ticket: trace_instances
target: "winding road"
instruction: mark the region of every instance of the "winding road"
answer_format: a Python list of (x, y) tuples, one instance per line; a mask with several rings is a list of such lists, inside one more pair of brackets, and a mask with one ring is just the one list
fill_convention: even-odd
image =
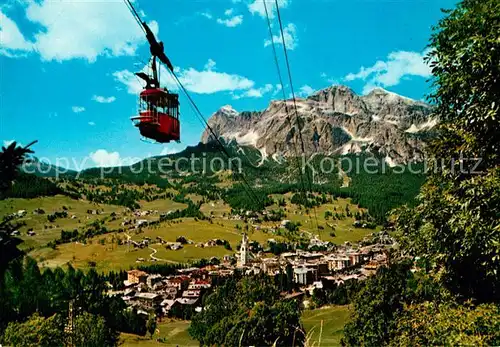
[[(176, 264), (177, 262), (169, 260), (159, 258), (155, 257), (155, 255), (158, 251), (158, 250), (153, 248), (150, 246), (148, 246), (148, 250), (149, 249), (153, 252), (149, 255), (152, 261), (159, 261)], [(131, 236), (126, 233), (123, 234), (127, 237), (127, 242), (128, 244), (131, 240)]]

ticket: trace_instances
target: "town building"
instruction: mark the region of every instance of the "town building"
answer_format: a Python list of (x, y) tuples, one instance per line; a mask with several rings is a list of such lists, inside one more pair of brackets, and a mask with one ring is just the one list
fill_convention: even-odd
[(148, 275), (146, 272), (138, 270), (129, 270), (131, 271), (127, 271), (127, 282), (130, 284), (135, 284), (142, 283), (146, 284), (147, 279)]
[(249, 260), (248, 238), (245, 232), (243, 235), (241, 244), (240, 249), (240, 256), (238, 264), (238, 266), (242, 267), (247, 265)]
[(141, 306), (147, 309), (155, 309), (159, 307), (162, 301), (162, 297), (160, 295), (153, 293), (136, 293), (132, 300), (137, 303)]

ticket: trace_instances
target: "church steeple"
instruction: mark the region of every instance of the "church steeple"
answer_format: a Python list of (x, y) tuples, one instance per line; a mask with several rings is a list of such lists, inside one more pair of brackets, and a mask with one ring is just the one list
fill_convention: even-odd
[(239, 265), (241, 266), (245, 266), (247, 263), (249, 259), (248, 240), (247, 234), (245, 233), (243, 233), (242, 241), (241, 243), (240, 250), (240, 254)]

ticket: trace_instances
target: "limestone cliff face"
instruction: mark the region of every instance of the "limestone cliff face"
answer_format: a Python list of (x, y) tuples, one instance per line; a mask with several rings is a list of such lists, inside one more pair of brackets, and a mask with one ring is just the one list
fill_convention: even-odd
[[(307, 156), (317, 152), (329, 155), (355, 153), (363, 151), (378, 153), (386, 157), (387, 163), (404, 163), (415, 160), (419, 161), (423, 159), (423, 144), (421, 135), (436, 125), (437, 120), (431, 118), (431, 108), (428, 104), (410, 99), (378, 88), (365, 96), (359, 96), (346, 86), (332, 86), (305, 98), (297, 98), (296, 104), (301, 133)], [(235, 140), (241, 145), (251, 145), (260, 150), (264, 157), (291, 156), (302, 153), (297, 121), (293, 100), (272, 101), (266, 110), (255, 112), (237, 112), (230, 106), (225, 106), (215, 113), (208, 121), (216, 134), (226, 140)], [(212, 140), (209, 132), (205, 129), (201, 141), (206, 143)], [(317, 146), (313, 140), (316, 129), (319, 139)], [(285, 103), (288, 108), (288, 116), (285, 110)]]

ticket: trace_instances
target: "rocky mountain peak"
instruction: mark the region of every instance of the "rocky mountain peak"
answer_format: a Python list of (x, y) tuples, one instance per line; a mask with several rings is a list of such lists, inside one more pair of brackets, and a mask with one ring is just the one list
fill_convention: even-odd
[(332, 110), (336, 112), (348, 114), (353, 114), (360, 113), (366, 111), (363, 103), (360, 98), (353, 90), (346, 86), (339, 85), (335, 85), (319, 91), (308, 97), (309, 100), (312, 100), (320, 103), (324, 103), (331, 106)]
[[(431, 108), (428, 104), (410, 99), (377, 87), (367, 95), (360, 96), (347, 86), (335, 85), (316, 92), (306, 98), (296, 99), (297, 110), (301, 121), (301, 130), (307, 154), (318, 153), (329, 154), (346, 154), (364, 151), (376, 153), (387, 157), (390, 162), (399, 163), (423, 159), (422, 151), (424, 144), (417, 135), (421, 132), (427, 132), (436, 124), (436, 120), (430, 118)], [(294, 156), (293, 145), (299, 138), (295, 120), (290, 124), (289, 119), (295, 119), (292, 100), (274, 100), (264, 111), (237, 112), (230, 106), (224, 106), (209, 119), (209, 123), (217, 135), (229, 140), (234, 140), (241, 145), (251, 145), (260, 150), (264, 157), (285, 156)], [(212, 140), (206, 130), (200, 140), (205, 143)], [(319, 136), (319, 143), (313, 142), (315, 131)], [(284, 105), (288, 104), (289, 114), (286, 113)]]
[(216, 112), (220, 114), (220, 115), (224, 115), (230, 117), (234, 117), (239, 115), (239, 111), (238, 113), (231, 105), (226, 105), (222, 107)]

